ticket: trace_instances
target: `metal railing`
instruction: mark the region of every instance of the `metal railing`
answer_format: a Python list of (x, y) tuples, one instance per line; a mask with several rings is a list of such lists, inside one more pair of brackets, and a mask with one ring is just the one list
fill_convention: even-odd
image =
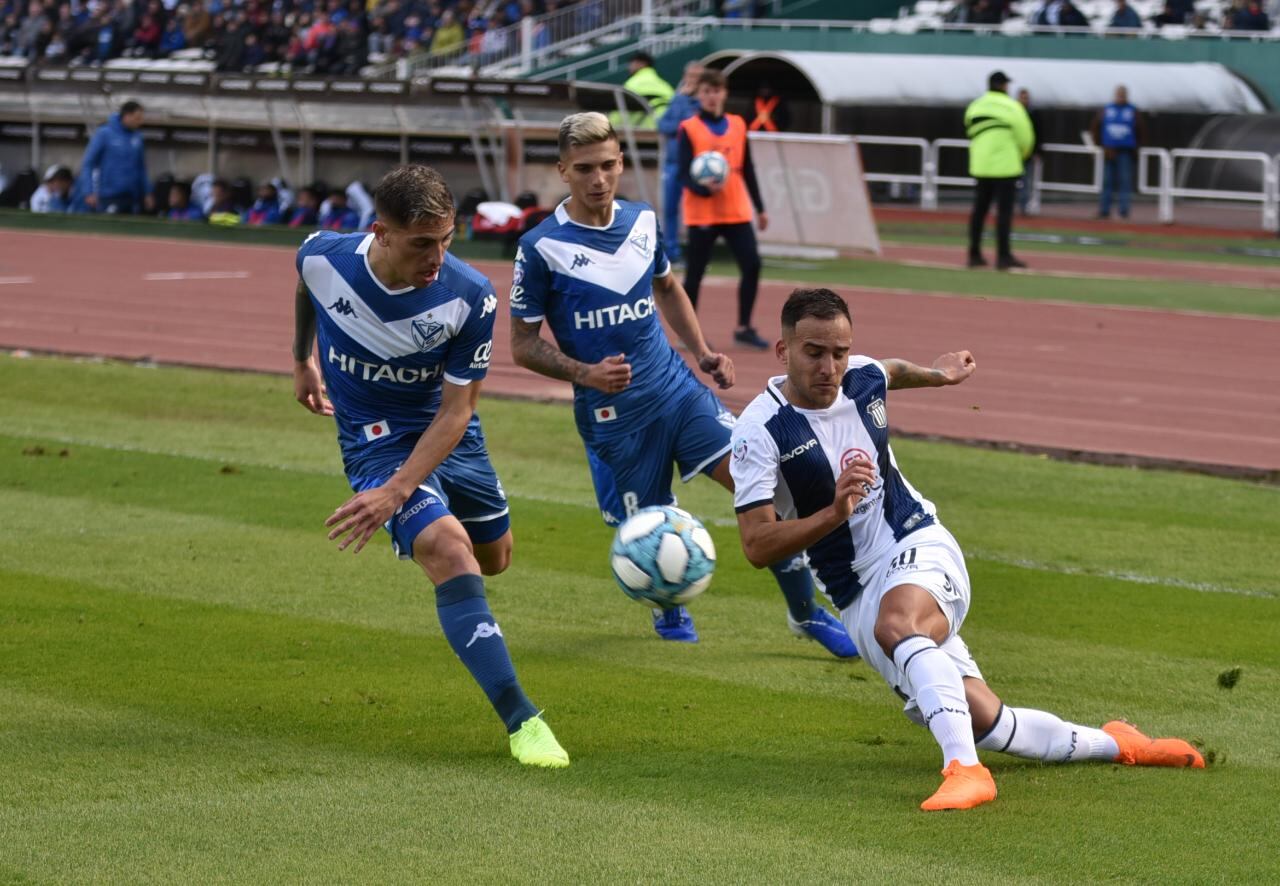
[(656, 56), (705, 40), (705, 30), (716, 20), (703, 17), (684, 17), (680, 18), (658, 18), (651, 21), (655, 28), (626, 45), (601, 53), (597, 53), (553, 67), (538, 71), (532, 78), (539, 81), (564, 79), (579, 80), (583, 70), (603, 65), (607, 72), (612, 73), (623, 68), (627, 60), (638, 50), (642, 49)]
[[(1179, 148), (1140, 148), (1137, 159), (1136, 186), (1138, 193), (1156, 198), (1158, 220), (1163, 223), (1174, 222), (1176, 200), (1196, 199), (1256, 203), (1261, 209), (1261, 229), (1272, 232), (1280, 231), (1280, 154), (1270, 155), (1261, 152)], [(856, 136), (855, 141), (861, 145), (909, 148), (920, 151), (919, 172), (883, 172), (867, 169), (863, 177), (870, 182), (916, 185), (919, 189), (921, 209), (938, 209), (939, 189), (945, 187), (968, 188), (975, 184), (973, 177), (942, 174), (942, 151), (967, 150), (968, 140), (944, 138), (933, 140), (888, 136)], [(1039, 146), (1043, 154), (1092, 157), (1090, 177), (1088, 181), (1045, 179), (1041, 161), (1035, 160), (1027, 211), (1037, 215), (1043, 192), (1096, 195), (1102, 192), (1104, 173), (1104, 153), (1102, 147), (1056, 143), (1047, 143)], [(1255, 190), (1234, 190), (1187, 187), (1177, 184), (1179, 169), (1196, 160), (1225, 160), (1259, 164), (1262, 173), (1261, 186)], [(1149, 164), (1153, 160), (1156, 164), (1153, 184)]]
[(712, 9), (712, 0), (582, 0), (576, 4), (554, 12), (525, 17), (513, 24), (485, 31), (476, 50), (467, 42), (443, 52), (424, 51), (374, 68), (368, 72), (369, 76), (409, 79), (414, 76), (445, 70), (471, 70), (488, 75), (523, 75), (572, 55), (592, 55), (602, 46), (622, 44), (624, 50), (633, 53), (637, 47), (637, 40), (654, 34), (659, 22), (673, 16), (682, 21), (707, 13)]
[(909, 34), (925, 32), (964, 33), (986, 36), (1020, 36), (1087, 37), (1121, 39), (1217, 40), (1221, 41), (1264, 42), (1280, 42), (1280, 31), (1194, 30), (1186, 26), (1168, 26), (1161, 28), (1118, 29), (1108, 27), (1104, 20), (1085, 26), (1032, 25), (1022, 18), (1010, 18), (999, 24), (950, 23), (927, 17), (906, 15), (898, 18), (880, 18), (858, 21), (838, 20), (763, 18), (712, 19), (709, 24), (714, 30), (733, 31), (768, 30), (783, 31), (812, 31), (820, 33), (849, 34), (861, 33), (884, 34)]

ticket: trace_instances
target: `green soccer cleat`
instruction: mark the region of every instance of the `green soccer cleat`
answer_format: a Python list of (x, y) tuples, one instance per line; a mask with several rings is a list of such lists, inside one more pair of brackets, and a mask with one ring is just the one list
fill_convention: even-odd
[(563, 768), (569, 766), (570, 761), (567, 753), (558, 742), (549, 726), (537, 715), (524, 721), (519, 729), (510, 735), (511, 754), (522, 764), (550, 768)]

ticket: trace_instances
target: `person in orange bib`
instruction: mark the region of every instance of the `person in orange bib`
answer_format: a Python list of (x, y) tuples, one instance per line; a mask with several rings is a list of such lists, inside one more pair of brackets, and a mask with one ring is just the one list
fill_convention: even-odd
[[(696, 93), (701, 109), (697, 115), (682, 122), (679, 131), (678, 163), (683, 189), (683, 215), (688, 234), (684, 287), (696, 309), (701, 282), (710, 259), (713, 245), (720, 236), (724, 237), (738, 265), (740, 273), (737, 326), (733, 336), (735, 343), (763, 350), (771, 346), (751, 325), (751, 317), (758, 290), (761, 262), (752, 222), (754, 216), (761, 231), (766, 230), (768, 223), (750, 155), (746, 123), (742, 117), (724, 112), (727, 95), (726, 78), (721, 71), (706, 69), (699, 78)], [(702, 186), (692, 180), (690, 169), (694, 157), (708, 151), (718, 151), (728, 160), (729, 172), (723, 184), (714, 189)]]

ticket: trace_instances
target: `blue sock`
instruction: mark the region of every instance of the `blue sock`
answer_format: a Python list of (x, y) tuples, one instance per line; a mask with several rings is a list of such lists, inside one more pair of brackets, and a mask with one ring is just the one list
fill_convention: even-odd
[(810, 571), (801, 555), (791, 559), (778, 562), (769, 566), (781, 590), (792, 618), (797, 621), (805, 621), (811, 619), (814, 602), (814, 588)]
[(483, 690), (510, 733), (518, 730), (523, 721), (539, 713), (518, 682), (504, 639), (485, 598), (483, 580), (480, 575), (465, 574), (446, 581), (436, 587), (437, 614), (444, 633), (451, 647)]

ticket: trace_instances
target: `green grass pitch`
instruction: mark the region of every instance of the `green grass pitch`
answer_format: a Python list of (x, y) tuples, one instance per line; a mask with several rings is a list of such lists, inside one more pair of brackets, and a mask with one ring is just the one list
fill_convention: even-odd
[(512, 497), (516, 564), (488, 588), (523, 681), (574, 758), (568, 771), (527, 771), (510, 759), (500, 724), (440, 636), (429, 587), (415, 567), (395, 561), (383, 537), (360, 555), (340, 554), (324, 539), (323, 520), (346, 495), (331, 425), (294, 405), (287, 378), (0, 356), (0, 882), (124, 882), (741, 883), (1276, 882), (1280, 747), (1274, 703), (1280, 695), (1280, 490), (1189, 475), (1079, 465), (945, 445), (902, 442), (895, 448), (905, 473), (933, 501), (968, 553), (975, 600), (964, 634), (993, 687), (1007, 700), (1092, 724), (1123, 715), (1150, 731), (1199, 739), (1215, 761), (1205, 772), (1138, 770), (1110, 765), (1048, 766), (987, 754), (1001, 792), (997, 802), (967, 813), (924, 815), (916, 805), (936, 787), (941, 762), (929, 734), (903, 719), (894, 696), (865, 665), (837, 662), (786, 632), (782, 602), (767, 574), (750, 570), (740, 553), (728, 498), (703, 480), (681, 489), (681, 502), (707, 520), (721, 554), (715, 582), (693, 606), (704, 641), (695, 648), (656, 640), (645, 612), (612, 585), (601, 526), (567, 407), (483, 399), (481, 410), (497, 466)]

